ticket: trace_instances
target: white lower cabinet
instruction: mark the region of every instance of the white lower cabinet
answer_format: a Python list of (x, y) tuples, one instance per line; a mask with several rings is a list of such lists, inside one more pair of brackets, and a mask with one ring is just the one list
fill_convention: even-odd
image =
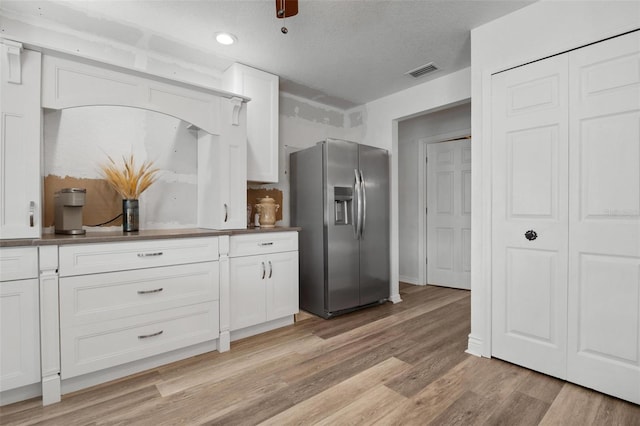
[[(298, 265), (297, 232), (231, 236), (230, 263), (230, 330), (234, 331), (288, 317), (298, 312)], [(287, 247), (290, 251), (274, 252), (281, 245)]]
[[(1, 277), (0, 286), (0, 392), (11, 390), (39, 382), (40, 378), (39, 317), (39, 291), (37, 275), (37, 248), (33, 247), (26, 248), (3, 248), (0, 252)], [(15, 279), (6, 280), (10, 277)]]
[[(60, 248), (60, 328), (61, 376), (63, 380), (216, 339), (219, 335), (219, 269), (217, 238), (192, 239), (116, 244), (76, 245)], [(86, 263), (83, 275), (72, 275), (78, 268), (63, 265), (78, 265), (73, 259), (84, 258), (92, 260)], [(90, 273), (94, 270), (103, 271), (110, 258), (114, 259), (112, 272)], [(132, 269), (135, 264), (134, 259), (140, 259), (136, 269), (120, 270), (125, 265)], [(155, 266), (163, 256), (168, 266)], [(121, 259), (129, 257), (133, 260), (130, 265)]]

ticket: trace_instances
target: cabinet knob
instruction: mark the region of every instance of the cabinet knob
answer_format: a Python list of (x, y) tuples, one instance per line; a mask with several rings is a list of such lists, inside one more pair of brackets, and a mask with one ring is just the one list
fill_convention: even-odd
[(524, 233), (526, 240), (532, 241), (536, 239), (538, 235), (535, 230), (529, 230)]

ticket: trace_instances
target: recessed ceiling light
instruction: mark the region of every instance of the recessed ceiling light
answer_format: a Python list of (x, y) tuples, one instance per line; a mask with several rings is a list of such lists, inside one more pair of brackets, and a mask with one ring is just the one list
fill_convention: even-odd
[(229, 45), (233, 44), (237, 41), (237, 37), (232, 34), (224, 32), (218, 32), (215, 37), (217, 42), (224, 45)]

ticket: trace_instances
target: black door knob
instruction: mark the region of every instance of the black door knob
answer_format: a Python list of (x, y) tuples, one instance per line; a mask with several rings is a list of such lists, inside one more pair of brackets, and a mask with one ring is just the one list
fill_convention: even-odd
[(534, 230), (529, 230), (524, 233), (526, 240), (532, 241), (536, 239), (538, 235), (537, 234)]

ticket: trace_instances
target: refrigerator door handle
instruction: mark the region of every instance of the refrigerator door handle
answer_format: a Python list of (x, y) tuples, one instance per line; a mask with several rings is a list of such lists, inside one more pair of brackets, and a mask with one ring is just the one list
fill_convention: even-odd
[(366, 192), (366, 188), (364, 176), (362, 171), (360, 169), (360, 179), (361, 191), (362, 203), (361, 208), (360, 231), (360, 238), (362, 239), (365, 228), (366, 222), (367, 201)]
[(353, 223), (354, 231), (354, 235), (355, 239), (360, 239), (360, 223), (361, 201), (361, 197), (360, 192), (361, 188), (360, 179), (360, 175), (358, 170), (354, 168), (355, 181), (354, 186), (355, 200), (352, 204), (352, 217), (354, 218)]

